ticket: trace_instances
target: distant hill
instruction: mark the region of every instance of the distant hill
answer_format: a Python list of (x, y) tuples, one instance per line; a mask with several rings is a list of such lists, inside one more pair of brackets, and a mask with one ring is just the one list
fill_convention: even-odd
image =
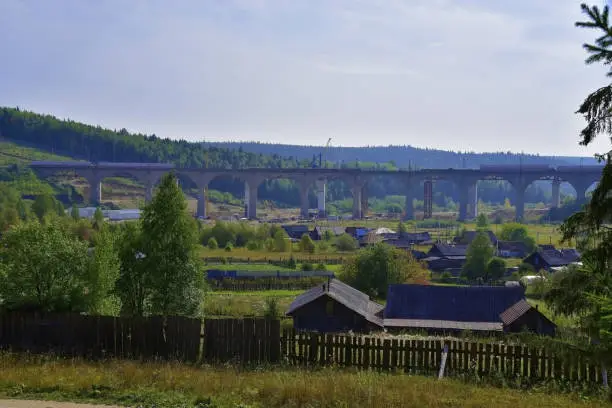
[[(14, 108), (0, 107), (0, 141), (15, 143), (0, 162), (17, 164), (28, 156), (33, 159), (59, 156), (96, 161), (135, 162), (158, 162), (173, 163), (179, 167), (245, 168), (250, 167), (274, 168), (309, 167), (316, 161), (325, 148), (318, 146), (281, 145), (247, 142), (223, 143), (201, 143), (164, 139), (157, 136), (131, 133), (124, 129), (112, 130)], [(406, 146), (383, 147), (331, 147), (326, 156), (328, 162), (346, 167), (354, 167), (358, 161), (360, 167), (412, 168), (473, 168), (483, 164), (544, 164), (559, 165), (578, 164), (582, 159), (573, 157), (552, 157), (506, 153), (464, 153)], [(258, 195), (260, 199), (295, 206), (300, 205), (298, 186), (291, 180), (277, 179), (266, 181), (259, 186)], [(482, 181), (479, 185), (479, 196), (484, 202), (501, 203), (507, 198), (513, 201), (514, 192), (508, 183), (493, 181)], [(405, 193), (402, 186), (394, 180), (382, 177), (372, 181), (368, 186), (369, 198), (382, 198), (392, 195), (401, 195)], [(441, 181), (436, 184), (434, 202), (441, 207), (450, 205), (451, 200), (458, 201), (458, 189), (450, 182)], [(244, 183), (238, 180), (219, 177), (209, 184), (210, 189), (230, 193), (237, 198), (244, 195)], [(550, 183), (535, 182), (527, 190), (525, 196), (527, 202), (546, 202), (550, 196)], [(349, 187), (340, 180), (333, 180), (327, 184), (327, 197), (329, 201), (338, 201), (352, 198)], [(312, 206), (316, 206), (316, 196), (312, 190), (309, 194)], [(196, 187), (188, 180), (184, 180), (184, 187)], [(591, 164), (591, 159), (583, 158), (583, 164)], [(23, 149), (24, 146), (35, 148), (36, 152)], [(416, 198), (422, 200), (422, 192), (417, 192)]]
[(555, 157), (512, 153), (508, 152), (479, 153), (461, 152), (403, 146), (330, 147), (326, 154), (324, 146), (309, 146), (276, 144), (253, 142), (206, 142), (202, 145), (227, 149), (240, 149), (245, 152), (269, 155), (278, 155), (300, 159), (306, 159), (312, 161), (314, 157), (318, 162), (320, 154), (324, 154), (328, 162), (336, 164), (353, 162), (357, 160), (361, 162), (392, 162), (400, 168), (416, 167), (421, 168), (476, 168), (483, 164), (539, 164), (562, 165), (589, 164), (598, 164), (594, 158), (588, 158), (561, 156)]

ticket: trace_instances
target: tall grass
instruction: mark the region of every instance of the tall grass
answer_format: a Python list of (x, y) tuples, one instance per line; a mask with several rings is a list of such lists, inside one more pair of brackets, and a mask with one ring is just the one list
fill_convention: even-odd
[(99, 363), (92, 363), (46, 358), (0, 355), (0, 393), (17, 398), (48, 398), (99, 401), (146, 407), (179, 407), (183, 406), (214, 407), (454, 407), (493, 407), (506, 408), (537, 407), (597, 407), (606, 403), (602, 400), (581, 400), (577, 394), (553, 394), (535, 391), (530, 392), (476, 385), (449, 379), (438, 381), (432, 378), (331, 369), (312, 371), (293, 369), (262, 369), (242, 370), (230, 367), (220, 368), (199, 368), (173, 363), (145, 363), (112, 361)]

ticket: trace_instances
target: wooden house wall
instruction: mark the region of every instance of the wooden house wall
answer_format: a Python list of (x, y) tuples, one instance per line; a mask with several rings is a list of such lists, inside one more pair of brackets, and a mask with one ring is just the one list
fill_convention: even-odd
[[(365, 318), (342, 304), (325, 295), (296, 310), (292, 315), (295, 329), (302, 330), (324, 332), (345, 332), (351, 330), (357, 332), (368, 332), (376, 327), (370, 324)], [(328, 310), (328, 302), (332, 302), (333, 306)]]

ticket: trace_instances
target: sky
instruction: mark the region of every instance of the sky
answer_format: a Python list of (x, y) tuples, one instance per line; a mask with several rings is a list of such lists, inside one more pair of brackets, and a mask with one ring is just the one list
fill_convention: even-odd
[(578, 135), (584, 121), (574, 112), (588, 93), (608, 83), (601, 66), (585, 66), (582, 44), (597, 37), (596, 32), (574, 27), (574, 22), (583, 19), (577, 0), (175, 0), (0, 0), (0, 105), (13, 106), (101, 126), (194, 141), (254, 141), (323, 145), (331, 138), (333, 146), (404, 145), (466, 151), (507, 151), (559, 155), (585, 155), (609, 150), (610, 140), (602, 137), (591, 147), (578, 146)]

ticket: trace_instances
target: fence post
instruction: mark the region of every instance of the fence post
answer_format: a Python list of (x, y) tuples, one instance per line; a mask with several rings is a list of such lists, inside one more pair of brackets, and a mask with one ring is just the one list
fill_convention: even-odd
[(442, 351), (441, 362), (438, 375), (438, 379), (442, 379), (444, 374), (447, 359), (448, 353), (448, 344), (444, 344), (443, 350)]

